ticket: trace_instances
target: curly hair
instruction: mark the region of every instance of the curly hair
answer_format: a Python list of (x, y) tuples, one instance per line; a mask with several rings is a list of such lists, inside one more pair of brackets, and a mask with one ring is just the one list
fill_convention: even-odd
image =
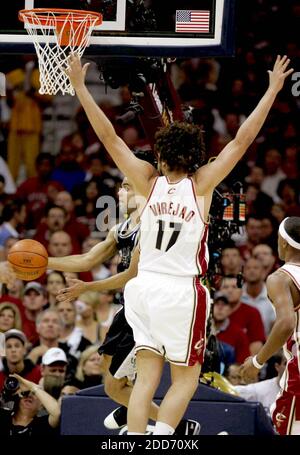
[(157, 153), (159, 160), (165, 162), (170, 171), (182, 171), (190, 174), (195, 172), (203, 163), (205, 159), (205, 151), (203, 133), (199, 126), (192, 124), (177, 121), (169, 125), (158, 130), (155, 136), (155, 152)]

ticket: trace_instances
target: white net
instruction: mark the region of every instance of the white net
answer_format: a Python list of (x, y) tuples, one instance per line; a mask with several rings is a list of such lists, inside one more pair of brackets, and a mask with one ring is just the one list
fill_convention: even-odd
[(54, 95), (58, 93), (75, 95), (75, 92), (65, 71), (68, 66), (68, 56), (72, 53), (76, 53), (81, 57), (89, 43), (90, 37), (94, 27), (99, 24), (99, 17), (93, 13), (83, 12), (65, 11), (63, 16), (59, 13), (51, 11), (41, 13), (30, 10), (25, 13), (19, 12), (25, 24), (28, 34), (31, 35), (39, 61), (40, 85), (39, 93)]

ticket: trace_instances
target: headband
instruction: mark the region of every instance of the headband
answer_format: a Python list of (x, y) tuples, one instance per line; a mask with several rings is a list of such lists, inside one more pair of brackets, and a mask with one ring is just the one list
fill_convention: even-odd
[(286, 231), (284, 226), (285, 222), (288, 218), (287, 216), (280, 224), (279, 229), (279, 233), (284, 240), (291, 246), (296, 249), (299, 249), (300, 251), (300, 243), (297, 242), (290, 237), (290, 236)]

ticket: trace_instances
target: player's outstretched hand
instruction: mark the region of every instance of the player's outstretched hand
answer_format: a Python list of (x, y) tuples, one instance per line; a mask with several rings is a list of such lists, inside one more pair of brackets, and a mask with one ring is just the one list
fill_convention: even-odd
[(253, 364), (252, 360), (252, 356), (247, 358), (246, 358), (243, 364), (241, 365), (240, 370), (240, 374), (245, 383), (253, 382), (253, 380), (257, 380), (258, 375), (259, 371)]
[(7, 262), (4, 262), (0, 263), (0, 281), (1, 283), (5, 283), (10, 290), (14, 284), (16, 279), (16, 275), (14, 271), (12, 266)]
[(81, 294), (86, 291), (86, 283), (83, 281), (76, 279), (69, 279), (67, 281), (68, 283), (68, 287), (60, 290), (57, 295), (56, 297), (58, 301), (63, 302), (69, 302), (74, 300)]
[(71, 83), (74, 89), (76, 90), (84, 85), (86, 73), (90, 63), (87, 63), (82, 66), (81, 63), (80, 58), (78, 54), (70, 54), (67, 60), (67, 65), (68, 65), (65, 71), (70, 80)]
[(292, 68), (287, 70), (287, 68), (290, 62), (290, 60), (285, 54), (282, 58), (279, 54), (276, 60), (272, 71), (268, 70), (269, 76), (269, 84), (270, 88), (272, 88), (277, 92), (278, 92), (282, 89), (285, 79), (295, 70)]

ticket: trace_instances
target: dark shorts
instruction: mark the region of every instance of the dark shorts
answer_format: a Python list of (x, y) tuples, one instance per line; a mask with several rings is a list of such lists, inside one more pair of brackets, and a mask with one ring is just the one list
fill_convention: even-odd
[[(109, 370), (112, 375), (117, 378), (131, 376), (134, 359), (134, 348), (135, 344), (132, 330), (125, 317), (125, 311), (123, 306), (115, 315), (111, 325), (103, 343), (98, 350), (99, 354), (105, 354), (113, 357)], [(120, 375), (120, 371), (122, 371), (121, 377)], [(129, 365), (128, 369), (126, 365)]]

